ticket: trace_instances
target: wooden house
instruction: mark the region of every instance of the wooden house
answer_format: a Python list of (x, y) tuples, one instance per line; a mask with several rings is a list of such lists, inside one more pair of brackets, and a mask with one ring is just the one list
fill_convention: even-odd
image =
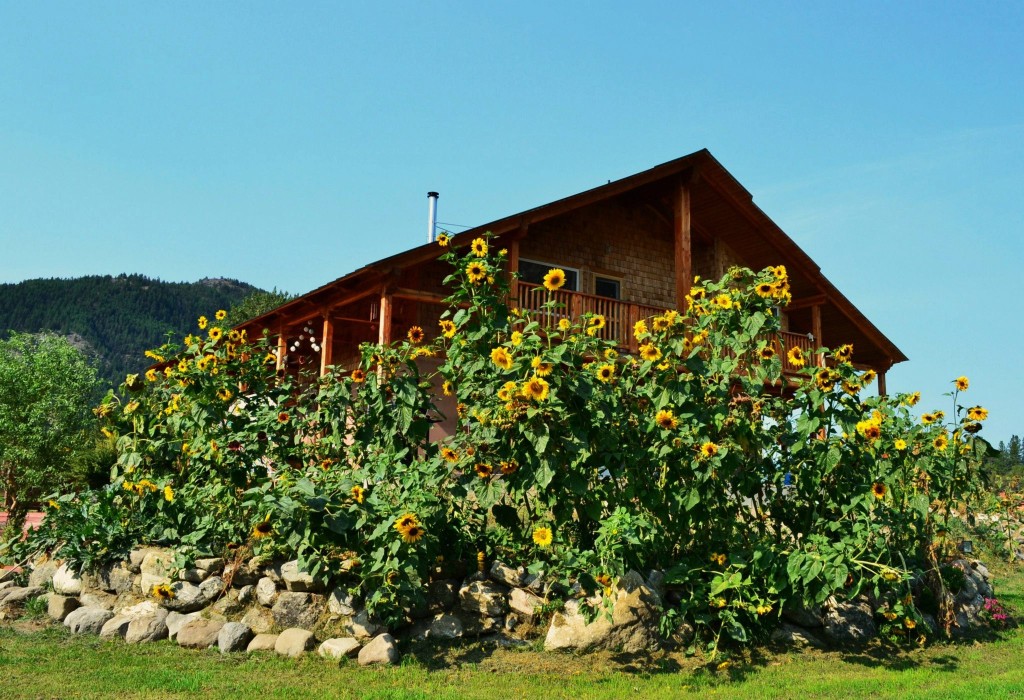
[[(880, 394), (885, 392), (885, 373), (891, 366), (908, 358), (823, 275), (816, 263), (753, 202), (751, 194), (705, 149), (625, 178), (470, 229), (452, 238), (452, 245), (463, 246), (488, 230), (497, 237), (492, 244), (509, 250), (509, 268), (521, 276), (513, 284), (514, 305), (527, 309), (538, 304), (540, 295), (530, 293), (550, 267), (567, 271), (567, 284), (559, 294), (570, 313), (598, 312), (608, 319), (604, 334), (631, 348), (633, 322), (683, 305), (695, 275), (718, 280), (732, 264), (757, 269), (782, 264), (788, 269), (793, 300), (781, 313), (784, 345), (805, 348), (853, 343), (857, 366), (878, 372)], [(451, 268), (438, 258), (443, 249), (429, 243), (367, 265), (245, 324), (251, 337), (266, 330), (278, 339), (279, 367), (319, 367), (322, 373), (330, 365), (355, 365), (360, 342), (387, 342), (402, 337), (410, 326), (419, 325), (430, 335), (436, 333), (446, 294), (442, 281)]]

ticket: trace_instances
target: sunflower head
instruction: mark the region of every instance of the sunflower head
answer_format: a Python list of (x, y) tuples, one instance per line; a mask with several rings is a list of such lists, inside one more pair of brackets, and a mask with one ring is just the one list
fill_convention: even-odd
[(701, 445), (700, 449), (701, 455), (705, 458), (710, 458), (716, 456), (719, 451), (719, 447), (715, 442), (707, 441)]
[(545, 526), (535, 528), (532, 536), (533, 542), (541, 548), (549, 548), (553, 541), (553, 534), (551, 529)]
[(471, 242), (471, 252), (477, 257), (486, 257), (488, 250), (488, 243), (482, 238), (478, 237)]
[(478, 477), (482, 479), (486, 479), (493, 475), (493, 469), (492, 465), (485, 463), (477, 463), (474, 468), (475, 471)]
[(787, 361), (793, 366), (798, 368), (804, 366), (806, 362), (802, 350), (798, 347), (791, 347), (787, 353)]
[(266, 537), (272, 534), (273, 526), (269, 519), (269, 514), (267, 518), (254, 526), (251, 533), (252, 537), (258, 539)]
[(358, 485), (354, 485), (350, 491), (352, 498), (355, 502), (360, 504), (364, 502), (365, 496), (365, 490), (362, 486)]
[(599, 366), (597, 370), (597, 378), (602, 382), (606, 383), (611, 381), (615, 375), (615, 365), (609, 363)]
[(960, 376), (954, 381), (957, 391), (966, 391), (969, 387), (969, 379), (965, 376)]
[(436, 240), (437, 244), (441, 247), (447, 247), (450, 240), (449, 236), (445, 233), (438, 233)]
[(473, 261), (468, 264), (466, 268), (466, 273), (469, 281), (475, 284), (478, 284), (487, 278), (487, 269), (479, 262)]
[(661, 350), (651, 343), (646, 343), (641, 346), (639, 352), (642, 359), (646, 361), (653, 362), (658, 361), (662, 356)]
[(423, 342), (425, 335), (422, 327), (415, 325), (410, 327), (407, 333), (407, 338), (411, 344), (416, 345)]
[(522, 388), (521, 392), (524, 397), (537, 401), (543, 401), (547, 399), (549, 392), (549, 386), (546, 380), (538, 376), (534, 376), (525, 382)]
[(877, 500), (881, 500), (886, 496), (887, 492), (887, 487), (884, 483), (880, 482), (875, 482), (872, 487), (872, 493)]
[(500, 346), (493, 349), (490, 354), (490, 357), (494, 365), (506, 371), (512, 367), (513, 361), (512, 356), (506, 348)]
[(566, 281), (566, 276), (564, 270), (557, 268), (551, 268), (543, 279), (543, 286), (549, 291), (555, 291), (563, 287)]
[(452, 338), (456, 332), (456, 326), (451, 320), (443, 319), (438, 322), (443, 336), (448, 339)]
[(771, 345), (767, 345), (759, 350), (759, 355), (762, 360), (768, 360), (772, 359), (775, 355), (775, 350)]
[(418, 522), (408, 527), (406, 530), (401, 533), (403, 541), (410, 544), (418, 541), (425, 535), (425, 530)]
[(672, 430), (678, 427), (678, 420), (672, 411), (667, 409), (662, 409), (656, 414), (655, 421), (663, 430)]

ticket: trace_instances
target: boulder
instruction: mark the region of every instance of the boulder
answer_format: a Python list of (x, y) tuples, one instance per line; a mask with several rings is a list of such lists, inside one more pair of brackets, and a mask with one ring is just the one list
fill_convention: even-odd
[(773, 642), (787, 646), (802, 648), (808, 647), (821, 648), (825, 646), (819, 638), (803, 627), (787, 623), (783, 623), (771, 633), (771, 639)]
[(115, 595), (97, 590), (90, 590), (78, 596), (82, 606), (89, 607), (101, 607), (113, 611), (117, 605), (118, 599)]
[(358, 663), (362, 666), (378, 664), (384, 664), (393, 665), (399, 663), (400, 657), (394, 638), (386, 632), (374, 638), (358, 652)]
[(345, 623), (344, 628), (353, 636), (361, 640), (370, 638), (377, 634), (382, 628), (380, 625), (370, 619), (369, 613), (364, 609)]
[(134, 576), (125, 563), (121, 562), (114, 564), (109, 564), (102, 566), (94, 572), (90, 572), (82, 574), (82, 582), (83, 590), (120, 594), (131, 590)]
[(820, 606), (815, 606), (809, 609), (799, 604), (788, 604), (782, 607), (782, 618), (786, 620), (790, 623), (797, 626), (812, 629), (823, 627), (823, 614)]
[(488, 582), (474, 581), (460, 588), (459, 595), (462, 609), (472, 613), (487, 616), (496, 616), (503, 615), (509, 610), (504, 588)]
[(459, 588), (458, 581), (451, 579), (442, 579), (444, 580), (431, 581), (427, 586), (426, 598), (428, 611), (431, 613), (437, 613), (449, 611), (453, 608), (458, 599), (458, 592)]
[(328, 606), (328, 610), (331, 614), (349, 617), (354, 616), (357, 611), (357, 601), (355, 597), (345, 589), (339, 587), (332, 590), (327, 600)]
[(76, 596), (82, 593), (83, 587), (82, 580), (78, 573), (74, 571), (65, 563), (60, 566), (55, 572), (52, 579), (53, 591), (61, 595)]
[(168, 584), (172, 582), (170, 576), (173, 570), (174, 556), (170, 550), (151, 549), (146, 551), (140, 565), (141, 579), (140, 585), (143, 593), (149, 596), (155, 586)]
[(190, 622), (201, 618), (201, 613), (199, 612), (184, 614), (178, 612), (170, 611), (166, 617), (165, 622), (168, 628), (168, 636), (171, 640), (175, 639), (180, 629), (185, 625)]
[(333, 638), (325, 641), (318, 647), (318, 654), (322, 657), (336, 659), (340, 659), (355, 656), (361, 647), (361, 643), (352, 637), (346, 637), (342, 638)]
[(270, 577), (262, 577), (255, 585), (255, 594), (258, 603), (266, 607), (272, 607), (277, 599), (278, 593), (276, 584)]
[(229, 589), (226, 594), (215, 601), (209, 608), (209, 612), (213, 615), (218, 615), (226, 617), (234, 616), (241, 612), (243, 607), (240, 601), (239, 591), (236, 589)]
[(225, 623), (218, 621), (199, 618), (192, 620), (181, 626), (176, 635), (177, 642), (180, 646), (188, 648), (207, 649), (217, 644), (220, 631)]
[(64, 620), (64, 625), (74, 634), (99, 634), (105, 623), (115, 615), (110, 611), (102, 608), (88, 607), (81, 607), (67, 614)]
[(79, 602), (76, 598), (52, 593), (48, 595), (48, 615), (53, 619), (57, 621), (63, 621), (69, 613), (81, 606)]
[(428, 637), (436, 639), (455, 639), (463, 636), (464, 630), (462, 622), (456, 615), (449, 613), (442, 613), (434, 618), (429, 626)]
[(225, 563), (222, 558), (201, 558), (194, 561), (194, 565), (202, 574), (204, 579), (209, 576), (218, 575), (224, 571)]
[[(153, 601), (146, 601), (123, 609), (105, 623), (100, 633), (100, 637), (112, 637), (117, 636), (126, 637), (131, 622), (144, 618), (158, 618), (162, 627), (166, 628), (165, 620), (168, 612)], [(167, 636), (165, 631), (160, 638)]]
[(255, 598), (255, 585), (247, 585), (238, 589), (238, 601), (240, 605), (245, 606), (249, 605)]
[(824, 637), (830, 642), (839, 645), (861, 644), (877, 636), (877, 631), (872, 608), (866, 599), (862, 596), (852, 601), (839, 601), (831, 596), (824, 605), (823, 628)]
[(628, 653), (637, 653), (655, 650), (659, 647), (658, 610), (660, 601), (646, 586), (630, 579), (618, 582), (621, 587), (616, 590), (610, 619), (603, 609), (589, 625), (580, 611), (580, 603), (576, 600), (569, 601), (563, 611), (553, 616), (545, 641), (545, 650), (570, 649), (584, 651), (600, 649), (619, 650)]
[(291, 657), (296, 657), (314, 649), (316, 641), (312, 632), (304, 629), (294, 627), (285, 630), (279, 634), (273, 650), (278, 654)]
[(218, 635), (218, 646), (221, 653), (227, 653), (245, 651), (254, 637), (253, 631), (246, 625), (240, 622), (228, 622), (221, 629)]
[(30, 573), (28, 583), (28, 587), (44, 587), (51, 583), (54, 575), (61, 564), (51, 559), (44, 559), (37, 563)]
[(254, 606), (248, 610), (242, 618), (241, 621), (252, 629), (257, 635), (271, 632), (275, 625), (274, 617), (270, 610), (259, 606)]
[(310, 629), (314, 627), (325, 607), (322, 596), (314, 596), (308, 593), (287, 591), (279, 594), (278, 598), (271, 610), (275, 623), (280, 627), (292, 627)]
[(230, 582), (231, 587), (239, 587), (247, 585), (254, 585), (262, 575), (258, 570), (251, 567), (246, 563), (232, 563), (225, 564), (222, 574), (223, 579)]
[(198, 586), (184, 581), (177, 581), (169, 586), (173, 592), (173, 597), (160, 600), (162, 606), (170, 610), (180, 612), (192, 612), (200, 610), (208, 606), (219, 596), (223, 589), (223, 581), (216, 576), (208, 579)]
[(157, 547), (140, 547), (130, 551), (128, 560), (126, 565), (130, 572), (134, 574), (142, 574), (141, 568), (146, 556), (152, 552), (164, 552), (168, 551)]
[(254, 651), (274, 651), (279, 634), (260, 633), (255, 635), (248, 645), (246, 651), (250, 653)]
[(491, 580), (509, 587), (520, 587), (526, 574), (525, 568), (521, 567), (514, 569), (499, 561), (494, 561), (491, 566), (489, 572)]
[(126, 642), (131, 644), (156, 641), (167, 638), (169, 633), (166, 623), (168, 611), (159, 609), (154, 613), (138, 617), (130, 622), (124, 637)]
[(538, 608), (544, 605), (544, 600), (522, 588), (513, 588), (509, 597), (509, 608), (514, 612), (527, 618), (531, 618), (535, 615)]
[(8, 606), (18, 604), (23, 604), (30, 599), (43, 595), (45, 592), (45, 588), (32, 586), (24, 587), (11, 586), (0, 591), (0, 606)]
[(292, 560), (281, 565), (279, 573), (288, 591), (299, 592), (321, 592), (325, 589), (322, 584), (314, 579), (310, 574), (300, 570), (297, 560)]

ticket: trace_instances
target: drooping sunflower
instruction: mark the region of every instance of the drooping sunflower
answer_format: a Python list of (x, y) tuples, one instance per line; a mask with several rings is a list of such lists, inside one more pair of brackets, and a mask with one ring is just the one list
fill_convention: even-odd
[(535, 376), (525, 382), (522, 387), (521, 393), (524, 397), (538, 401), (543, 401), (548, 398), (549, 390), (549, 384), (542, 378)]
[(969, 379), (965, 376), (959, 376), (954, 382), (957, 390), (963, 392), (961, 391), (966, 391), (969, 387)]
[(716, 456), (719, 451), (719, 447), (715, 442), (707, 441), (701, 445), (700, 449), (701, 455), (705, 458), (710, 458)]
[(477, 257), (486, 257), (488, 250), (488, 243), (482, 238), (477, 238), (472, 241), (471, 246), (472, 253)]
[(593, 328), (599, 330), (605, 328), (607, 322), (605, 316), (600, 314), (596, 314), (590, 318), (588, 322), (588, 327)]
[(350, 491), (352, 498), (356, 503), (361, 504), (364, 502), (365, 496), (365, 490), (362, 486), (358, 485), (354, 485)]
[(821, 389), (827, 391), (831, 390), (834, 386), (837, 380), (837, 377), (831, 369), (826, 368), (822, 368), (817, 371), (815, 378), (816, 385)]
[(787, 359), (789, 363), (795, 367), (803, 367), (806, 363), (802, 350), (798, 347), (792, 347), (787, 353)]
[(531, 360), (531, 365), (534, 370), (536, 375), (542, 377), (549, 376), (553, 370), (553, 365), (542, 361), (541, 357), (537, 356)]
[(468, 264), (466, 268), (466, 273), (469, 281), (475, 284), (478, 284), (487, 278), (487, 270), (482, 263), (474, 261)]
[(445, 446), (440, 449), (441, 457), (446, 461), (452, 463), (457, 462), (459, 458), (458, 453), (450, 447)]
[(988, 415), (988, 410), (980, 406), (975, 406), (968, 409), (967, 414), (968, 419), (974, 421), (984, 421)]
[(921, 423), (927, 425), (936, 422), (937, 418), (936, 414), (932, 413), (925, 413), (920, 416)]
[(871, 384), (876, 378), (878, 374), (873, 370), (868, 368), (861, 376), (861, 381), (863, 386), (867, 386)]
[(269, 513), (265, 520), (261, 521), (252, 528), (251, 536), (256, 539), (260, 539), (271, 535), (273, 531), (273, 526), (270, 520)]
[(656, 414), (655, 421), (663, 430), (673, 430), (678, 427), (678, 420), (674, 415), (673, 411), (666, 409), (662, 409)]
[(558, 322), (558, 329), (564, 332), (569, 330), (572, 325), (571, 321), (567, 318), (561, 318)]
[(425, 335), (423, 330), (419, 325), (415, 325), (410, 327), (407, 333), (407, 337), (410, 343), (414, 345), (417, 345), (423, 342)]
[(510, 337), (510, 341), (513, 346), (517, 347), (521, 344), (523, 340), (523, 333), (517, 330), (512, 332)]
[(651, 343), (646, 343), (640, 347), (639, 352), (642, 359), (646, 361), (653, 362), (658, 361), (662, 356), (661, 350)]
[(671, 325), (667, 319), (663, 316), (656, 316), (652, 321), (652, 326), (653, 331), (658, 332), (662, 332), (668, 329)]
[(450, 320), (446, 319), (439, 320), (439, 326), (444, 337), (448, 339), (452, 338), (455, 334), (457, 329), (454, 323)]
[(513, 361), (511, 353), (505, 348), (500, 346), (493, 349), (490, 354), (491, 361), (498, 367), (506, 371), (511, 369)]
[(566, 276), (564, 270), (557, 268), (551, 268), (543, 279), (543, 286), (549, 291), (555, 291), (563, 287), (566, 281)]
[(493, 475), (494, 470), (491, 464), (485, 463), (478, 463), (473, 467), (478, 477), (482, 479), (486, 479)]
[(229, 331), (228, 337), (233, 343), (238, 343), (243, 341), (243, 337), (241, 332), (237, 330), (233, 329)]
[(875, 482), (872, 487), (872, 493), (877, 500), (883, 499), (887, 493), (887, 487), (884, 483), (880, 482)]
[(217, 391), (217, 397), (223, 401), (229, 401), (233, 395), (230, 389), (223, 387)]
[(769, 345), (767, 345), (759, 350), (759, 355), (762, 360), (768, 360), (772, 359), (775, 355), (775, 348)]
[(541, 526), (534, 529), (532, 537), (534, 543), (542, 548), (550, 547), (553, 541), (553, 534), (551, 529), (545, 526)]
[(615, 365), (610, 363), (598, 367), (596, 374), (599, 381), (607, 383), (614, 379), (615, 373)]
[(834, 357), (841, 362), (848, 362), (852, 359), (853, 349), (853, 345), (848, 343), (841, 346), (834, 351)]

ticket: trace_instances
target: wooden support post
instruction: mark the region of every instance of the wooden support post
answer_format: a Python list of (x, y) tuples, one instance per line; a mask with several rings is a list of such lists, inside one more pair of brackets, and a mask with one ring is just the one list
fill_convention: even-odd
[(333, 363), (333, 346), (334, 324), (328, 312), (324, 312), (323, 317), (323, 332), (320, 346), (321, 350), (320, 376), (327, 374), (328, 369)]
[[(811, 324), (812, 328), (811, 332), (814, 337), (814, 347), (823, 347), (822, 337), (821, 310), (820, 305), (816, 304), (811, 307)], [(824, 367), (824, 356), (820, 353), (815, 353), (815, 365), (819, 367)]]
[(887, 395), (886, 380), (886, 371), (880, 371), (877, 378), (878, 384), (878, 394), (881, 398)]
[(392, 313), (393, 299), (386, 287), (381, 289), (380, 305), (379, 334), (378, 343), (385, 346), (391, 342), (392, 332)]
[(674, 239), (675, 259), (674, 266), (675, 276), (676, 308), (680, 311), (685, 310), (685, 300), (690, 290), (692, 282), (691, 207), (690, 189), (686, 183), (680, 183), (676, 199), (674, 222)]
[[(510, 242), (508, 248), (508, 267), (510, 290), (510, 307), (518, 306), (518, 280), (515, 273), (519, 271), (519, 257), (520, 241), (519, 237), (515, 237)], [(525, 224), (520, 230), (525, 231)]]
[(282, 327), (278, 329), (277, 356), (276, 368), (279, 373), (284, 369), (285, 363), (285, 358), (287, 350), (286, 328)]

